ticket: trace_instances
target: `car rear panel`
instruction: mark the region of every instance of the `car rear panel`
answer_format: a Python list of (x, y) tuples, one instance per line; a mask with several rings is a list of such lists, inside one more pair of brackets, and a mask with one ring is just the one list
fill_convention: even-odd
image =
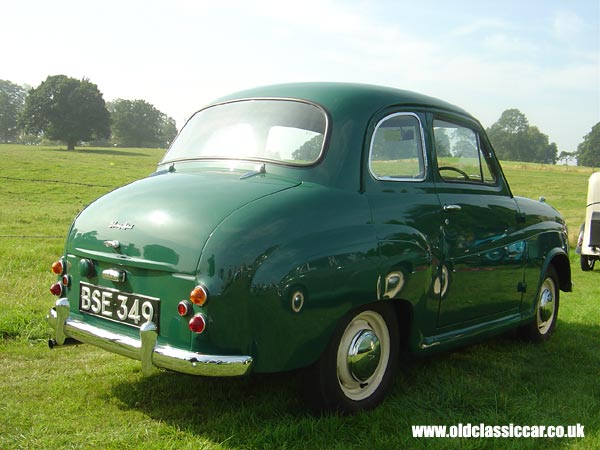
[(62, 297), (68, 297), (71, 315), (91, 324), (132, 337), (138, 337), (140, 326), (149, 320), (158, 326), (158, 342), (189, 350), (191, 344), (191, 334), (187, 326), (193, 312), (182, 318), (176, 309), (180, 301), (189, 299), (190, 293), (197, 283), (197, 266), (205, 242), (223, 219), (245, 205), (257, 199), (296, 185), (297, 183), (276, 178), (258, 177), (240, 179), (240, 173), (199, 172), (192, 173), (167, 173), (139, 181), (112, 192), (93, 203), (77, 217), (71, 230), (66, 249), (66, 280)]

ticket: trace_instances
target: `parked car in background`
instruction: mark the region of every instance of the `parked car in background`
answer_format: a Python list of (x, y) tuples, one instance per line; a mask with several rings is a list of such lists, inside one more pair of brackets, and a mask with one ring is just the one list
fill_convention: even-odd
[(583, 271), (589, 271), (593, 270), (595, 263), (600, 257), (600, 172), (596, 172), (590, 176), (588, 184), (588, 190), (586, 206), (586, 215), (584, 224), (581, 225), (576, 251), (580, 256), (580, 266)]
[(263, 87), (227, 96), (200, 110), (189, 120), (152, 175), (107, 194), (79, 213), (70, 229), (64, 253), (52, 266), (59, 279), (50, 289), (58, 298), (47, 319), (55, 332), (51, 347), (85, 342), (140, 361), (145, 375), (159, 367), (200, 376), (229, 376), (306, 369), (305, 386), (307, 401), (319, 409), (351, 412), (376, 406), (391, 386), (401, 350), (424, 356), (517, 328), (534, 341), (546, 341), (556, 326), (560, 291), (572, 290), (566, 225), (559, 213), (547, 204), (513, 196), (480, 122), (461, 109), (433, 98), (402, 90), (357, 84), (311, 83)]

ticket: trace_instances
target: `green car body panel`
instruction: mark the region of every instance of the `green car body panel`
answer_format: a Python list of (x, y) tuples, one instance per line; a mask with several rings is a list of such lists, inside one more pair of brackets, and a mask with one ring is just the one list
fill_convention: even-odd
[[(245, 159), (195, 158), (169, 159), (169, 152), (154, 175), (111, 192), (87, 207), (75, 220), (68, 236), (64, 257), (69, 281), (60, 296), (68, 301), (69, 319), (136, 340), (141, 322), (125, 324), (110, 316), (108, 301), (117, 301), (107, 294), (106, 315), (102, 318), (102, 293), (97, 293), (96, 314), (81, 313), (81, 286), (96, 286), (114, 292), (135, 293), (159, 301), (156, 345), (201, 355), (247, 356), (255, 372), (285, 371), (310, 366), (322, 356), (341, 319), (350, 311), (372, 303), (387, 302), (394, 304), (405, 349), (416, 354), (426, 354), (471, 342), (533, 321), (542, 277), (550, 264), (556, 269), (562, 291), (571, 291), (566, 225), (560, 215), (547, 204), (513, 196), (480, 124), (463, 110), (436, 99), (394, 89), (352, 84), (308, 83), (263, 87), (219, 99), (214, 105), (263, 100), (299, 101), (318, 109), (326, 122), (321, 151), (312, 163), (294, 164), (284, 161)], [(419, 124), (422, 171), (414, 179), (377, 177), (371, 170), (372, 137), (379, 124), (393, 114)], [(482, 148), (487, 148), (493, 180), (485, 183), (443, 179), (436, 157), (437, 145), (433, 132), (435, 120), (451, 121), (477, 131)], [(209, 300), (186, 315), (178, 314), (178, 306), (198, 284), (206, 288)], [(207, 324), (202, 334), (190, 331), (189, 320), (201, 313)], [(126, 274), (126, 280), (109, 280), (101, 274), (110, 270)], [(64, 319), (51, 312), (53, 327)]]

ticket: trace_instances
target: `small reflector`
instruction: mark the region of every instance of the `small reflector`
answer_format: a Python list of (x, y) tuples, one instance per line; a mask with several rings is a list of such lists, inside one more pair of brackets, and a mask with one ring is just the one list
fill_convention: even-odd
[(179, 302), (177, 309), (180, 316), (185, 317), (191, 310), (192, 305), (186, 300)]

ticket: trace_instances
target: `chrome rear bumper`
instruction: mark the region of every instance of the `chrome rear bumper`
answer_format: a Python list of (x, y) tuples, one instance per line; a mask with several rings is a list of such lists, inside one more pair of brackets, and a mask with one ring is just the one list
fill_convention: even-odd
[(117, 354), (141, 361), (143, 375), (150, 375), (159, 367), (192, 375), (211, 376), (240, 376), (248, 373), (252, 370), (253, 359), (249, 356), (224, 356), (208, 355), (182, 350), (167, 346), (157, 344), (158, 333), (156, 325), (150, 321), (141, 326), (139, 339), (109, 331), (70, 317), (70, 307), (67, 298), (60, 298), (49, 312), (46, 320), (55, 331), (55, 339), (51, 341), (51, 348), (58, 346), (67, 345), (76, 341), (96, 346)]

